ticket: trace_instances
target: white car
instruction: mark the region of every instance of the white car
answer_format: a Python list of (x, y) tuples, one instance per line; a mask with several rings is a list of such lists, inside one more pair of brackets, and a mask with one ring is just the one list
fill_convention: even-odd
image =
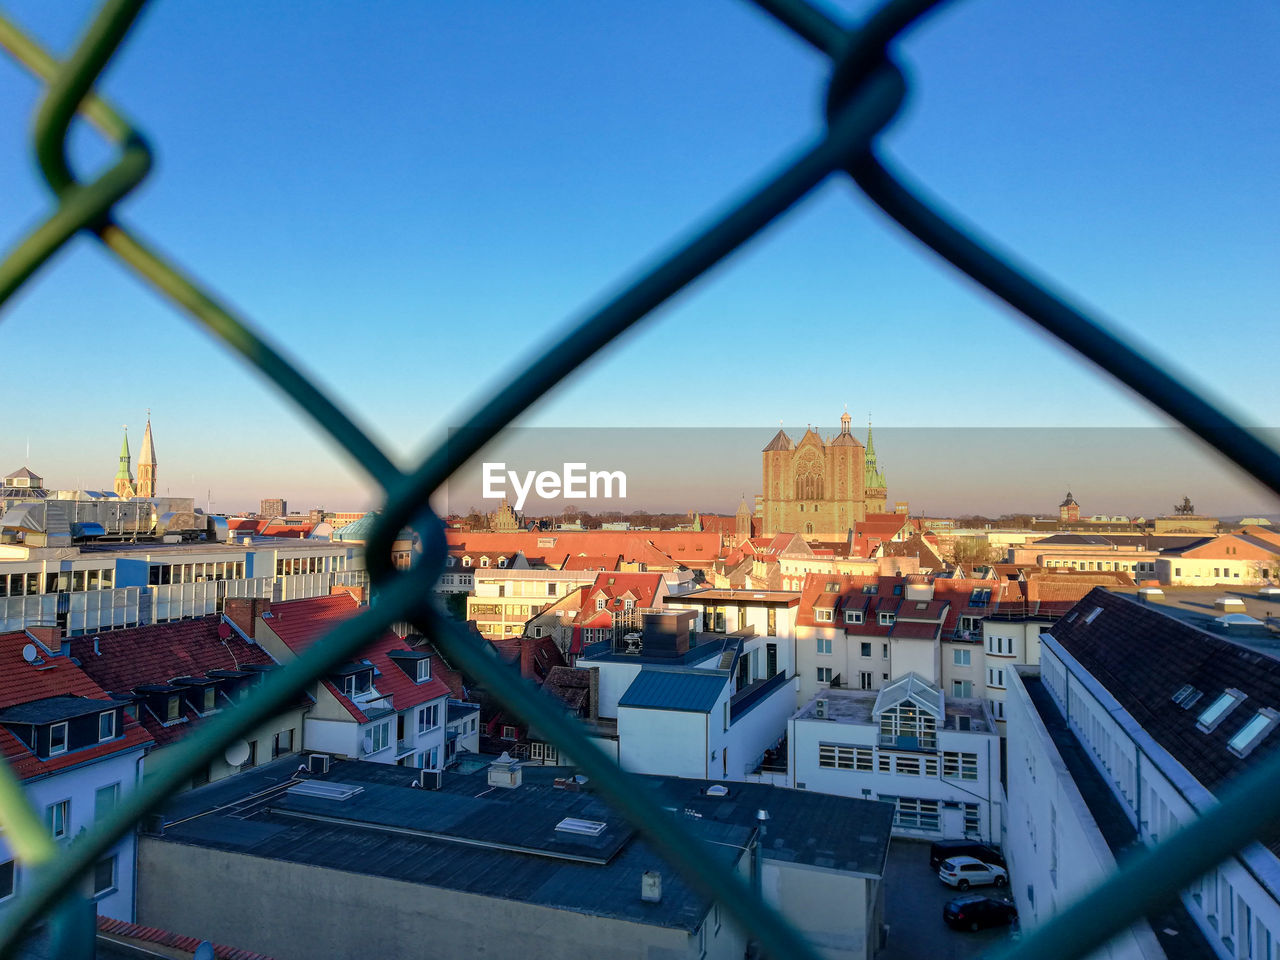
[(1008, 884), (1008, 873), (1003, 867), (986, 864), (972, 857), (966, 856), (955, 856), (946, 860), (940, 865), (938, 875), (943, 882), (962, 891), (974, 886), (991, 885), (1002, 887)]

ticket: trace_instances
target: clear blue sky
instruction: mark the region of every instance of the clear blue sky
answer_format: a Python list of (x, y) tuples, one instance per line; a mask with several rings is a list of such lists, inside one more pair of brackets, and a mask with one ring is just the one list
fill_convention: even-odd
[[(751, 5), (724, 0), (629, 3), (344, 3), (159, 0), (148, 10), (105, 79), (104, 89), (152, 138), (157, 169), (124, 209), (126, 218), (222, 293), (321, 380), (406, 463), (551, 334), (817, 134), (828, 64)], [(1039, 271), (1260, 422), (1273, 423), (1278, 392), (1273, 359), (1280, 264), (1280, 10), (1271, 0), (1192, 4), (970, 0), (954, 3), (901, 46), (914, 94), (884, 144), (907, 171)], [(763, 237), (546, 399), (524, 423), (563, 426), (834, 424), (843, 405), (886, 426), (1139, 426), (1164, 422), (938, 264), (842, 182), (832, 180)], [(151, 406), (163, 487), (233, 510), (278, 492), (296, 506), (358, 507), (369, 501), (362, 475), (329, 449), (294, 408), (118, 267), (93, 241), (78, 240), (0, 315), (6, 413), (0, 433), (0, 468), (21, 464), (30, 434), (31, 466), (57, 486), (110, 484), (123, 423), (136, 441)], [(0, 241), (8, 248), (48, 206), (26, 139), (39, 88), (0, 56)], [(93, 8), (80, 0), (4, 0), (4, 9), (56, 51), (66, 51)], [(84, 169), (109, 156), (84, 130), (72, 151)]]

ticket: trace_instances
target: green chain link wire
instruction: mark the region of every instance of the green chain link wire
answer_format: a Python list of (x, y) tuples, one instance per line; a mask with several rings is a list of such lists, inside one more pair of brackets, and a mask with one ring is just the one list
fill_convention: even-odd
[[(741, 880), (698, 856), (697, 840), (593, 744), (560, 705), (490, 657), (431, 603), (431, 588), (444, 564), (444, 527), (427, 505), (428, 496), (511, 420), (608, 342), (746, 243), (833, 172), (845, 170), (872, 200), (939, 255), (1187, 427), (1272, 489), (1280, 493), (1280, 456), (1252, 433), (1127, 344), (1031, 279), (1027, 273), (923, 202), (873, 150), (874, 138), (894, 118), (904, 99), (905, 84), (886, 47), (938, 3), (927, 0), (890, 0), (854, 31), (801, 0), (755, 0), (758, 5), (834, 62), (824, 137), (578, 324), (408, 476), (400, 472), (370, 438), (296, 367), (196, 281), (120, 222), (115, 206), (148, 174), (152, 154), (139, 132), (91, 89), (146, 1), (107, 0), (71, 56), (61, 65), (1, 15), (0, 45), (48, 85), (35, 128), (36, 158), (58, 202), (53, 212), (0, 263), (0, 308), (75, 232), (87, 230), (128, 267), (253, 366), (323, 428), (386, 493), (386, 503), (366, 550), (375, 603), (268, 678), (259, 692), (153, 759), (146, 784), (55, 860), (56, 850), (9, 767), (0, 762), (0, 823), (11, 835), (17, 855), (35, 870), (35, 880), (8, 912), (0, 931), (0, 953), (8, 954), (30, 925), (52, 909), (63, 955), (87, 955), (93, 944), (68, 893), (87, 868), (225, 746), (266, 720), (396, 621), (410, 620), (449, 657), (582, 768), (598, 789), (699, 892), (721, 903), (770, 957), (812, 958), (813, 950)], [(1240, 780), (1219, 807), (1129, 863), (1124, 870), (1005, 954), (1010, 959), (1083, 957), (1239, 848), (1276, 827), (1279, 755)], [(119, 161), (91, 183), (77, 181), (64, 156), (67, 129), (78, 111), (120, 148)], [(389, 544), (407, 523), (423, 535), (423, 556), (409, 571), (392, 570)]]

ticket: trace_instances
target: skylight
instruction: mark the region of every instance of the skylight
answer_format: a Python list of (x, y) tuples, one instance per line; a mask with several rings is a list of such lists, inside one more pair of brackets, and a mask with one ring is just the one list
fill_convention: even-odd
[(1102, 608), (1095, 606), (1084, 618), (1084, 623), (1091, 624), (1102, 611)]
[(1276, 723), (1280, 716), (1273, 710), (1265, 709), (1260, 711), (1250, 720), (1230, 739), (1228, 746), (1231, 752), (1237, 756), (1244, 757), (1257, 745)]
[(1237, 704), (1246, 699), (1246, 695), (1239, 690), (1229, 689), (1219, 696), (1198, 718), (1197, 727), (1203, 732), (1211, 732)]
[(1202, 698), (1203, 693), (1192, 685), (1188, 684), (1180, 688), (1171, 698), (1173, 702), (1181, 706), (1184, 710), (1188, 709)]
[(564, 818), (557, 825), (555, 829), (558, 831), (591, 836), (597, 836), (607, 827), (604, 822), (587, 820), (575, 818)]

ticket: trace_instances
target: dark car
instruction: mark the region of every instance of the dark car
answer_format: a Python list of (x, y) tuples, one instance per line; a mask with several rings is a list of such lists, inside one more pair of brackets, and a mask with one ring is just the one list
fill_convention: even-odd
[(971, 895), (956, 898), (947, 902), (943, 911), (943, 919), (949, 926), (976, 931), (982, 928), (1007, 925), (1014, 923), (1018, 916), (1016, 907), (1010, 902), (977, 895)]
[(933, 843), (930, 850), (930, 869), (936, 872), (943, 861), (955, 856), (968, 856), (985, 863), (1007, 868), (1006, 861), (996, 849), (986, 844), (976, 841), (959, 839), (961, 840), (944, 840)]

